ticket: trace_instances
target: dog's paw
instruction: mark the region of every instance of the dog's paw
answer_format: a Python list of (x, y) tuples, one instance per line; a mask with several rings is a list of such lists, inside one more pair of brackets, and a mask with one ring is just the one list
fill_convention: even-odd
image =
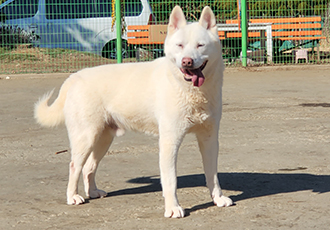
[(68, 205), (76, 205), (83, 204), (85, 201), (85, 199), (81, 196), (77, 194), (73, 195), (72, 197), (68, 197), (67, 202)]
[(179, 206), (174, 206), (174, 207), (166, 209), (164, 216), (168, 218), (183, 218), (185, 214), (183, 209)]
[(98, 198), (102, 198), (107, 196), (107, 193), (106, 192), (102, 190), (96, 189), (97, 190), (89, 191), (89, 195), (88, 193), (87, 196), (93, 199)]
[(222, 195), (222, 196), (213, 197), (213, 200), (214, 204), (218, 206), (219, 207), (227, 207), (232, 205), (233, 203), (231, 199), (227, 197)]

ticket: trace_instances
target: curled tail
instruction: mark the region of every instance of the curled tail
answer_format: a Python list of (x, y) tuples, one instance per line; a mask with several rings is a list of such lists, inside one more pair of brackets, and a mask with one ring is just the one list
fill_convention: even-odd
[(59, 95), (51, 105), (48, 105), (48, 102), (52, 95), (54, 91), (54, 90), (51, 91), (46, 94), (40, 98), (38, 102), (35, 104), (34, 115), (35, 118), (37, 122), (38, 123), (43, 126), (50, 127), (54, 127), (64, 123), (65, 119), (63, 110), (66, 98), (67, 93), (73, 81), (73, 77), (72, 76), (66, 80), (63, 84), (59, 92)]

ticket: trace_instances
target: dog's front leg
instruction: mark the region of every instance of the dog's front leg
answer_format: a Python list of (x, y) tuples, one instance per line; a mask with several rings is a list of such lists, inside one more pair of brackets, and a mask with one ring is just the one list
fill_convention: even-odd
[(184, 217), (184, 211), (179, 205), (176, 193), (177, 187), (177, 180), (176, 169), (177, 155), (179, 147), (182, 141), (183, 136), (177, 137), (174, 133), (176, 132), (170, 132), (166, 133), (160, 133), (159, 144), (160, 151), (159, 162), (160, 166), (161, 182), (163, 191), (163, 195), (165, 200), (165, 212), (164, 216), (172, 218), (179, 218)]
[(209, 188), (210, 192), (212, 198), (214, 203), (219, 207), (229, 206), (233, 204), (231, 199), (223, 195), (220, 187), (218, 178), (217, 174), (218, 154), (219, 149), (218, 134), (218, 129), (214, 129), (210, 130), (202, 130), (196, 134), (200, 150), (202, 155), (203, 163), (205, 174), (207, 186)]

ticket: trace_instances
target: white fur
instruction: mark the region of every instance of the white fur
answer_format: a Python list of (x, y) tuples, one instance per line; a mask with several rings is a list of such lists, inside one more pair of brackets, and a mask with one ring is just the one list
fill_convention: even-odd
[[(71, 75), (63, 84), (57, 98), (51, 106), (46, 105), (51, 95), (47, 94), (35, 105), (35, 119), (42, 125), (52, 127), (64, 122), (67, 128), (71, 146), (72, 158), (70, 164), (70, 173), (67, 191), (67, 204), (79, 204), (84, 203), (84, 199), (78, 193), (77, 185), (80, 173), (83, 173), (86, 195), (93, 198), (106, 196), (106, 192), (98, 189), (95, 183), (95, 175), (99, 161), (103, 158), (115, 136), (123, 135), (126, 130), (132, 130), (159, 135), (161, 181), (165, 200), (165, 216), (175, 218), (184, 217), (184, 211), (179, 205), (176, 194), (176, 162), (178, 149), (186, 133), (192, 132), (196, 134), (203, 160), (207, 184), (214, 202), (219, 206), (229, 206), (233, 202), (222, 194), (217, 177), (218, 135), (222, 104), (222, 85), (224, 68), (220, 43), (218, 38), (214, 15), (209, 7), (204, 8), (199, 22), (187, 24), (181, 8), (177, 6), (172, 10), (165, 46), (166, 57), (160, 58), (151, 62), (108, 65), (85, 69)], [(205, 60), (209, 61), (203, 72), (206, 80), (202, 86), (196, 87), (190, 82), (186, 81), (181, 70), (181, 59), (187, 57), (194, 59), (194, 67), (198, 68)]]

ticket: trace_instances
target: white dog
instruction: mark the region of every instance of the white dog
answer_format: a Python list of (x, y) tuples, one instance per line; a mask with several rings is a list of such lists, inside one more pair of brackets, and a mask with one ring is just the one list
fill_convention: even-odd
[(67, 128), (71, 146), (72, 158), (70, 164), (70, 173), (67, 191), (67, 204), (84, 204), (84, 198), (78, 194), (77, 182), (82, 171), (86, 195), (92, 198), (105, 197), (107, 193), (97, 188), (95, 182), (95, 174), (99, 163), (107, 151), (115, 136), (123, 135), (126, 130), (141, 131), (145, 133), (159, 134), (159, 154), (161, 181), (165, 203), (165, 217), (179, 218), (184, 216), (184, 211), (179, 205), (176, 193), (177, 186), (176, 165), (178, 149), (186, 133), (191, 132), (196, 134), (203, 161), (207, 185), (210, 191), (212, 199), (217, 206), (230, 206), (232, 201), (223, 195), (217, 178), (218, 138), (219, 124), (222, 111), (222, 89), (224, 68), (221, 47), (218, 36), (215, 17), (209, 6), (203, 9), (199, 22), (187, 24), (185, 17), (180, 7), (176, 6), (171, 13), (165, 43), (165, 57), (150, 62), (140, 63), (114, 64), (84, 69), (70, 76), (63, 84), (57, 98), (52, 105), (48, 106), (48, 101), (53, 92), (47, 94), (35, 104), (35, 117), (38, 123), (44, 126), (53, 127), (65, 122)]

